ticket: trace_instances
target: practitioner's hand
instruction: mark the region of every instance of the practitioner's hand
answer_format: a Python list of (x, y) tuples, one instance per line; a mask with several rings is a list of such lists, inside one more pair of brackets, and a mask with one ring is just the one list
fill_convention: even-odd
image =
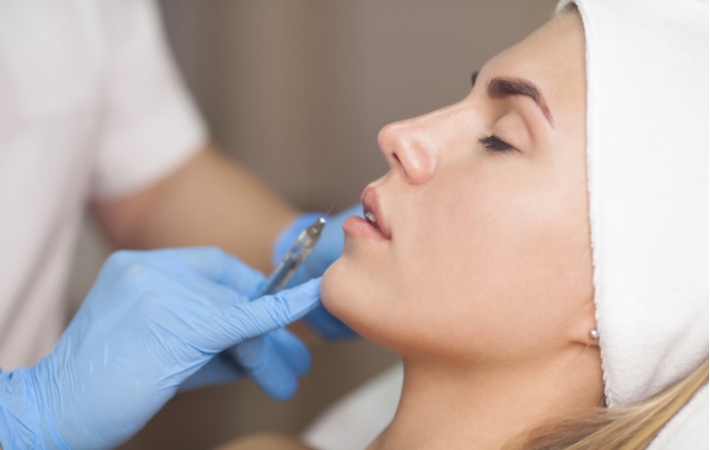
[[(263, 280), (263, 276), (221, 251), (211, 247), (147, 252), (118, 252), (110, 257), (85, 301), (51, 354), (35, 366), (0, 374), (0, 442), (4, 448), (112, 448), (131, 437), (174, 395), (180, 385), (222, 351), (260, 335), (276, 330), (305, 315), (318, 303), (319, 279), (297, 288), (251, 302), (247, 300)], [(259, 356), (258, 349), (247, 350), (250, 359), (262, 359), (256, 371), (269, 372), (293, 363), (290, 356), (268, 350)], [(277, 332), (275, 340), (281, 343), (289, 341), (281, 332)]]
[(230, 348), (216, 355), (203, 367), (180, 385), (179, 391), (185, 391), (210, 385), (222, 384), (234, 381), (244, 376), (249, 376), (268, 394), (277, 400), (286, 400), (290, 398), (296, 393), (298, 385), (297, 378), (308, 373), (311, 366), (311, 357), (307, 347), (303, 342), (286, 329), (280, 328), (265, 335), (248, 340)]
[[(342, 224), (345, 219), (352, 215), (362, 216), (362, 206), (358, 204), (336, 215), (327, 217), (327, 221), (320, 240), (289, 283), (288, 286), (294, 286), (316, 277), (320, 277), (331, 264), (341, 256), (343, 248), (343, 237)], [(356, 333), (322, 307), (320, 305), (304, 318), (304, 321), (322, 337), (327, 340), (333, 340), (356, 337)], [(280, 234), (275, 243), (272, 258), (272, 262), (274, 266), (281, 260), (302, 230), (313, 223), (317, 218), (324, 215), (317, 213), (308, 213), (300, 216), (287, 228)]]

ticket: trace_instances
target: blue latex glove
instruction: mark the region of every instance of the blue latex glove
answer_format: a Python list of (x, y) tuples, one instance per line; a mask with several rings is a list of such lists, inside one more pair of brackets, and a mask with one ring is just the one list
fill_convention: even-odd
[[(212, 373), (224, 376), (225, 367), (213, 358), (224, 350), (255, 337), (278, 329), (303, 316), (317, 305), (319, 280), (251, 302), (247, 300), (263, 281), (263, 276), (214, 247), (144, 252), (117, 252), (109, 258), (83, 304), (50, 355), (34, 366), (0, 374), (0, 443), (7, 449), (32, 448), (113, 448), (133, 436), (175, 394), (181, 384), (203, 367), (220, 368)], [(237, 349), (242, 372), (273, 379), (273, 372), (292, 365), (298, 366), (296, 372), (302, 370), (305, 362), (287, 351), (297, 341), (280, 330), (254, 348), (246, 345), (246, 359)], [(276, 349), (265, 342), (287, 342), (285, 347)], [(232, 359), (224, 358), (233, 367)]]
[[(342, 224), (345, 219), (352, 215), (363, 216), (362, 206), (358, 204), (336, 215), (328, 217), (320, 240), (290, 281), (287, 286), (295, 286), (316, 277), (320, 277), (331, 264), (341, 256), (343, 248), (343, 237)], [(356, 337), (356, 333), (322, 307), (318, 306), (304, 318), (304, 321), (322, 337), (326, 340), (333, 340)], [(319, 213), (308, 213), (300, 216), (279, 235), (274, 245), (274, 250), (272, 256), (272, 262), (275, 267), (294, 242), (301, 231), (308, 226), (312, 225), (315, 220), (324, 215)]]

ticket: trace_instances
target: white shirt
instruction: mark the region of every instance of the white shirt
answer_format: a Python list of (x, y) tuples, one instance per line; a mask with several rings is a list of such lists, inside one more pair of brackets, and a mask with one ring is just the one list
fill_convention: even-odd
[(148, 0), (0, 0), (0, 366), (4, 371), (33, 364), (49, 352), (61, 333), (67, 316), (63, 295), (71, 254), (83, 209), (90, 200), (124, 196), (154, 183), (190, 158), (206, 140), (205, 129), (169, 57), (156, 6)]

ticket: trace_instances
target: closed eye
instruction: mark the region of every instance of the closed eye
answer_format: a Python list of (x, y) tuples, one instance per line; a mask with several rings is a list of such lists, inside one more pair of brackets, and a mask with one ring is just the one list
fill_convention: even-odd
[(500, 139), (494, 135), (492, 135), (487, 137), (483, 137), (479, 139), (479, 143), (483, 145), (487, 149), (495, 151), (507, 151), (514, 150), (514, 147), (513, 147)]

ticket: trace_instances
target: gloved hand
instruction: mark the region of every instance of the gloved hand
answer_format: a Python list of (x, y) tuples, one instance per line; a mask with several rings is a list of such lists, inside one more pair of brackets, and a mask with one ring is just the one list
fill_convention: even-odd
[(268, 394), (277, 400), (287, 400), (296, 393), (298, 385), (297, 378), (307, 374), (311, 366), (311, 357), (307, 347), (299, 339), (286, 329), (280, 328), (264, 335), (250, 339), (217, 354), (204, 366), (180, 385), (179, 391), (182, 392), (206, 386), (231, 382), (248, 375)]
[[(318, 304), (319, 280), (251, 302), (247, 300), (258, 288), (263, 276), (214, 247), (185, 249), (114, 253), (105, 264), (88, 296), (51, 354), (34, 366), (0, 374), (0, 441), (5, 449), (32, 448), (111, 449), (131, 437), (173, 396), (181, 384), (208, 363), (215, 369), (221, 365), (212, 358), (227, 348), (282, 327), (306, 314)], [(257, 376), (292, 365), (303, 366), (303, 360), (282, 349), (270, 353), (265, 343), (260, 349), (248, 348), (246, 370)], [(292, 347), (294, 339), (278, 331), (274, 339)]]
[[(320, 277), (331, 264), (341, 256), (343, 248), (343, 237), (342, 224), (346, 218), (352, 215), (358, 215), (362, 217), (362, 206), (358, 204), (336, 215), (327, 217), (326, 224), (322, 233), (320, 240), (290, 281), (286, 287), (298, 285), (316, 277)], [(334, 340), (359, 336), (320, 305), (305, 317), (304, 321), (322, 337), (326, 340)], [(274, 245), (274, 250), (272, 256), (272, 263), (275, 267), (297, 238), (299, 233), (324, 214), (316, 213), (308, 213), (300, 216), (279, 235)]]

